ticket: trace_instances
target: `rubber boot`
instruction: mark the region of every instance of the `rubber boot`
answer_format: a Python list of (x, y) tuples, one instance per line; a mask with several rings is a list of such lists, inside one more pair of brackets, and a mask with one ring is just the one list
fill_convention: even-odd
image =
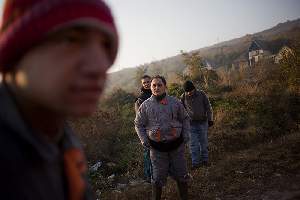
[(183, 182), (177, 181), (177, 185), (179, 190), (179, 195), (180, 193), (181, 200), (188, 200), (188, 186), (187, 182)]
[(152, 185), (152, 200), (160, 200), (161, 198), (162, 191), (162, 187), (156, 185)]

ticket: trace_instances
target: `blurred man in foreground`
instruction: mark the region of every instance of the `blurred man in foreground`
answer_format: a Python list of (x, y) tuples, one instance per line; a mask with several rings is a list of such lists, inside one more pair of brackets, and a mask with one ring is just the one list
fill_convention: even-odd
[(106, 72), (115, 60), (118, 47), (118, 37), (113, 18), (109, 9), (102, 0), (6, 0), (4, 7), (0, 36), (0, 69), (3, 76), (3, 81), (0, 86), (0, 164), (0, 193), (1, 199), (60, 200), (69, 199), (74, 200), (93, 199), (86, 180), (87, 165), (79, 143), (65, 122), (67, 118), (88, 116), (96, 110), (99, 97), (103, 91), (106, 78)]

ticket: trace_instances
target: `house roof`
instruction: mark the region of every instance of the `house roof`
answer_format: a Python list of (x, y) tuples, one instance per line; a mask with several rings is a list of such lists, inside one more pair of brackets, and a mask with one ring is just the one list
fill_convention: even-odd
[(267, 42), (260, 40), (253, 40), (249, 48), (249, 51), (262, 50), (269, 50), (269, 48)]

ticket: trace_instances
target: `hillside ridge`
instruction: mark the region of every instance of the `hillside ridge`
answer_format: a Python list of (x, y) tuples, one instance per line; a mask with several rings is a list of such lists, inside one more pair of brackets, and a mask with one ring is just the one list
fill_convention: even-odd
[[(222, 42), (209, 46), (189, 51), (192, 52), (199, 52), (202, 57), (214, 64), (214, 68), (224, 67), (232, 64), (234, 60), (246, 56), (250, 44), (255, 39), (270, 41), (295, 40), (300, 34), (300, 18), (295, 20), (289, 20), (283, 23), (279, 23), (275, 26), (259, 32), (251, 34), (247, 34), (241, 37)], [(176, 79), (176, 74), (181, 73), (185, 68), (180, 53), (177, 55), (148, 63), (131, 68), (126, 68), (116, 72), (110, 73), (108, 76), (108, 81), (106, 94), (117, 88), (120, 88), (134, 93), (136, 89), (136, 73), (138, 68), (142, 68), (147, 69), (146, 73), (151, 75), (158, 74), (164, 75), (169, 80), (172, 82)]]

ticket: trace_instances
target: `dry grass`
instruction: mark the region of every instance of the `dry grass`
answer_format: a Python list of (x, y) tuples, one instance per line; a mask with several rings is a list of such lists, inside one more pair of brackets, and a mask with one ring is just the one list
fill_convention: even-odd
[[(281, 137), (263, 144), (256, 145), (249, 149), (233, 153), (223, 152), (219, 152), (217, 157), (212, 157), (211, 166), (191, 172), (193, 179), (190, 185), (189, 198), (195, 200), (204, 199), (208, 200), (223, 199), (269, 199), (267, 198), (284, 199), (289, 196), (292, 199), (297, 199), (300, 191), (300, 151), (299, 147), (300, 143), (300, 133), (296, 133)], [(151, 188), (148, 186), (141, 185), (133, 187), (129, 187), (125, 190), (121, 192), (115, 192), (103, 194), (103, 199), (120, 200), (127, 200), (150, 199)], [(167, 186), (163, 190), (163, 199), (168, 200), (174, 200), (179, 199), (175, 182), (169, 178)]]

